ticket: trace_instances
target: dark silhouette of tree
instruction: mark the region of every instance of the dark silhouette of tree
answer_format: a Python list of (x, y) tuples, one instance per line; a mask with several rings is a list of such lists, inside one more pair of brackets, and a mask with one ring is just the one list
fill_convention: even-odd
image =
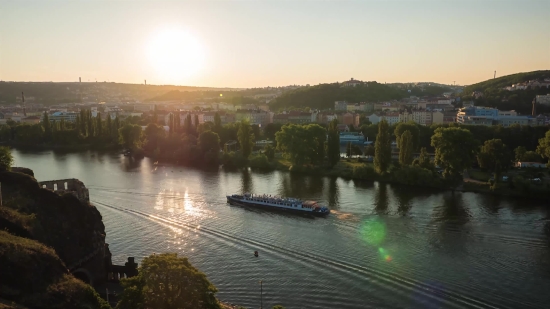
[(389, 125), (385, 119), (381, 120), (378, 126), (378, 134), (376, 138), (375, 147), (375, 151), (374, 164), (375, 168), (378, 173), (384, 173), (388, 170), (391, 163), (391, 141), (389, 129)]
[(331, 168), (336, 165), (340, 159), (340, 145), (339, 132), (337, 127), (338, 123), (337, 119), (333, 119), (329, 124), (328, 130), (327, 151), (328, 164)]

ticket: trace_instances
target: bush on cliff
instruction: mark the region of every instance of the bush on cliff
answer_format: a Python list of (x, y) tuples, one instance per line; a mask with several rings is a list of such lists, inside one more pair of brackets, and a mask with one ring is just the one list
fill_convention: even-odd
[[(101, 215), (94, 206), (82, 203), (74, 196), (70, 194), (65, 194), (61, 196), (54, 192), (40, 187), (34, 178), (26, 174), (10, 172), (0, 172), (0, 183), (2, 183), (2, 190), (4, 202), (2, 209), (0, 223), (5, 222), (18, 225), (29, 233), (29, 237), (55, 249), (58, 256), (68, 265), (72, 265), (104, 244), (105, 231)], [(4, 209), (4, 207), (18, 212), (20, 216), (16, 216), (14, 212)], [(27, 217), (34, 214), (36, 217)]]
[(11, 166), (13, 163), (13, 156), (12, 156), (9, 148), (7, 147), (2, 146), (1, 148), (0, 146), (0, 171), (3, 171), (10, 170)]
[(105, 309), (111, 308), (92, 288), (70, 275), (65, 265), (52, 249), (36, 241), (12, 235), (4, 231), (0, 231), (0, 298), (6, 299), (31, 308), (86, 309), (90, 308)]
[(208, 280), (204, 274), (190, 264), (187, 258), (178, 258), (176, 254), (165, 253), (157, 255), (153, 254), (143, 260), (137, 277), (122, 280), (122, 284), (124, 289), (116, 309), (142, 309), (149, 308), (162, 309), (183, 308), (206, 309), (220, 309), (221, 307), (214, 295), (217, 290)]

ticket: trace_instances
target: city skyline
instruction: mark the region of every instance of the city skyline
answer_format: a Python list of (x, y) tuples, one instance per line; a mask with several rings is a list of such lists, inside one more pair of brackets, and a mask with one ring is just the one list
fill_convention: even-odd
[(467, 85), (492, 78), (496, 69), (496, 77), (521, 72), (550, 69), (550, 43), (546, 32), (550, 27), (550, 21), (546, 17), (550, 3), (543, 1), (487, 1), (447, 1), (443, 3), (432, 1), (296, 1), (205, 1), (201, 2), (149, 1), (132, 2), (124, 1), (3, 1), (0, 15), (0, 80), (19, 81), (65, 81), (102, 82), (168, 84), (207, 87), (226, 87), (237, 88), (315, 84), (354, 79), (381, 82), (433, 82), (447, 84)]

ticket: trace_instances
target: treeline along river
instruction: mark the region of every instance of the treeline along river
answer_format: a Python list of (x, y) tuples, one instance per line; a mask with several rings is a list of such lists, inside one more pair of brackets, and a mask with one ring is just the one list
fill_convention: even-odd
[[(468, 193), (455, 193), (328, 178), (302, 176), (279, 171), (264, 173), (249, 171), (207, 171), (168, 165), (156, 165), (151, 159), (133, 160), (116, 153), (82, 152), (78, 153), (32, 152), (13, 150), (15, 165), (32, 168), (38, 180), (78, 178), (89, 188), (91, 201), (102, 213), (114, 262), (123, 263), (127, 256), (135, 256), (138, 261), (154, 252), (176, 252), (189, 257), (192, 263), (204, 272), (219, 290), (218, 296), (223, 300), (251, 308), (260, 308), (259, 280), (263, 280), (263, 304), (266, 309), (278, 303), (290, 308), (548, 308), (550, 304), (550, 257), (549, 236), (544, 232), (550, 218), (550, 206), (529, 201)], [(227, 206), (225, 195), (243, 191), (318, 200), (330, 207), (332, 214), (327, 218), (313, 218)], [(259, 258), (252, 256), (255, 250), (259, 251)]]

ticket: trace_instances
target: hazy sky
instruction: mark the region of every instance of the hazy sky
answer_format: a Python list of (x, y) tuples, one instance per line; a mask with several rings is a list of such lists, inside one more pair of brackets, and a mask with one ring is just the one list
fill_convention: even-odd
[(142, 83), (145, 78), (149, 84), (244, 87), (277, 86), (293, 84), (314, 84), (355, 79), (384, 82), (432, 81), (446, 83), (468, 84), (492, 78), (495, 69), (498, 76), (527, 71), (550, 69), (550, 0), (471, 0), (345, 1), (341, 0), (323, 1), (290, 0), (286, 1), (220, 1), (199, 0), (191, 1), (56, 0), (14, 1), (0, 0), (0, 79), (23, 81), (79, 81), (106, 81)]

